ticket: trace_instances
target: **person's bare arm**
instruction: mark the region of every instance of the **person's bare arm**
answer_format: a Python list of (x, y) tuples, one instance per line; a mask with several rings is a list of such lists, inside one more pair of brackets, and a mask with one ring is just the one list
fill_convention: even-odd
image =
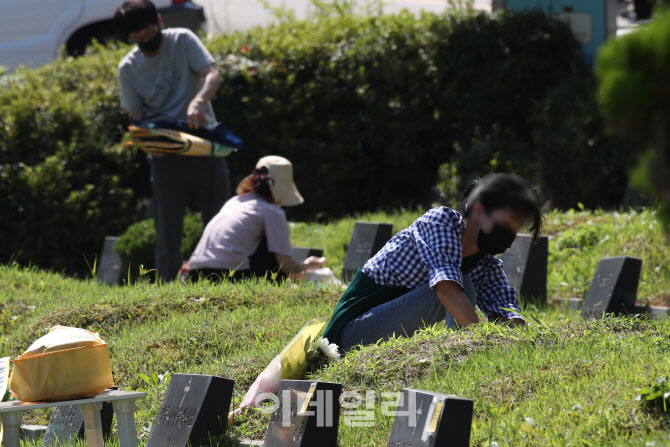
[(204, 108), (208, 101), (212, 99), (221, 84), (221, 79), (219, 71), (212, 63), (200, 73), (205, 79), (204, 83), (201, 89), (191, 101), (189, 104), (187, 111), (187, 124), (190, 129), (198, 129), (203, 122), (205, 117)]
[(467, 298), (461, 287), (456, 282), (444, 280), (437, 283), (436, 288), (436, 292), (439, 300), (462, 328), (472, 324), (478, 323), (479, 319), (473, 307)]
[(320, 258), (313, 256), (306, 258), (304, 262), (302, 263), (297, 262), (289, 256), (275, 253), (275, 256), (282, 272), (288, 275), (304, 272), (305, 271), (318, 269), (322, 266), (326, 259), (324, 256)]

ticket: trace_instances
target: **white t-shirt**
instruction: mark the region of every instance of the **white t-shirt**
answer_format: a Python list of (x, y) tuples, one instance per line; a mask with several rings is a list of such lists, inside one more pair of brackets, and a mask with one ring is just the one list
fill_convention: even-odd
[[(145, 56), (137, 46), (129, 52), (118, 65), (118, 69), (121, 91), (121, 107), (129, 112), (145, 110), (151, 121), (159, 120), (186, 121), (186, 114), (189, 103), (201, 89), (205, 79), (199, 74), (215, 61), (204, 45), (192, 31), (182, 28), (169, 28), (163, 30), (163, 43), (160, 52), (154, 56)], [(205, 105), (205, 122), (207, 126), (215, 125), (216, 121), (211, 103)]]
[(198, 244), (188, 263), (190, 269), (227, 269), (246, 270), (250, 268), (249, 258), (256, 250), (263, 236), (267, 236), (268, 252), (291, 256), (290, 232), (285, 213), (279, 206), (270, 203), (254, 193), (250, 193), (240, 196), (235, 196), (226, 202), (219, 213), (208, 223)]

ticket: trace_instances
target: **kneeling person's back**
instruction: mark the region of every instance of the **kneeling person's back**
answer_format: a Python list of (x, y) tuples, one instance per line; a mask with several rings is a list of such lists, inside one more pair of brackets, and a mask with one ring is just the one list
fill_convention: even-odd
[(248, 270), (250, 266), (249, 259), (256, 250), (265, 235), (267, 242), (267, 250), (272, 253), (276, 253), (290, 256), (292, 252), (289, 229), (284, 211), (277, 205), (269, 202), (254, 192), (242, 195), (235, 196), (226, 203), (221, 210), (208, 224), (193, 254), (188, 262), (190, 269), (211, 269)]

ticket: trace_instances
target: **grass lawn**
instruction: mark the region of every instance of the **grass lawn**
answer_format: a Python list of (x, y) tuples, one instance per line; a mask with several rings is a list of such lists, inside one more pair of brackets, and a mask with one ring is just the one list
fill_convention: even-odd
[[(455, 333), (436, 326), (410, 338), (399, 338), (351, 353), (344, 360), (313, 374), (314, 379), (342, 382), (346, 390), (367, 395), (372, 426), (354, 426), (352, 415), (341, 416), (339, 438), (341, 446), (386, 446), (393, 419), (385, 409), (383, 393), (399, 391), (404, 387), (420, 388), (472, 398), (475, 402), (471, 444), (478, 446), (526, 445), (573, 446), (622, 445), (657, 446), (670, 445), (668, 417), (643, 411), (636, 400), (637, 390), (670, 371), (670, 323), (632, 317), (585, 321), (577, 314), (563, 309), (558, 298), (584, 297), (600, 257), (626, 254), (643, 258), (643, 269), (637, 303), (667, 304), (670, 290), (669, 246), (651, 211), (636, 213), (575, 212), (548, 214), (546, 234), (550, 235), (549, 286), (550, 306), (523, 308), (529, 323), (526, 329), (510, 329), (484, 323)], [(225, 284), (157, 285), (141, 281), (129, 286), (112, 287), (12, 265), (0, 267), (0, 356), (17, 356), (53, 324), (83, 327), (97, 331), (108, 342), (116, 384), (122, 389), (148, 389), (149, 397), (138, 402), (137, 427), (142, 444), (146, 439), (168, 383), (160, 377), (167, 372), (214, 374), (235, 379), (235, 406), (258, 374), (305, 323), (313, 317), (330, 315), (342, 291), (311, 285), (253, 283)], [(330, 267), (339, 274), (355, 218), (324, 225), (292, 223), (292, 243), (323, 248)], [(261, 412), (252, 412), (235, 421), (229, 436), (218, 445), (232, 445), (233, 437), (263, 438), (269, 417)], [(420, 212), (405, 212), (394, 214), (373, 214), (358, 218), (392, 222), (397, 230), (411, 223)], [(25, 413), (24, 422), (47, 422), (47, 412)], [(140, 375), (155, 376), (147, 383)]]

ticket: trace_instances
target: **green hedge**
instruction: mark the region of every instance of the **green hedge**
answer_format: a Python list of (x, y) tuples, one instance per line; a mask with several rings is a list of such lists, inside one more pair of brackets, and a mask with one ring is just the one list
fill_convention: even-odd
[[(581, 47), (565, 24), (536, 11), (515, 14), (450, 16), (423, 15), (419, 19), (408, 13), (378, 18), (329, 18), (316, 23), (286, 23), (274, 28), (214, 41), (226, 78), (216, 105), (218, 116), (239, 131), (251, 149), (231, 160), (235, 172), (246, 171), (260, 154), (279, 152), (295, 162), (297, 181), (305, 192), (306, 205), (291, 212), (300, 219), (326, 217), (379, 208), (387, 209), (428, 203), (437, 178), (437, 167), (445, 161), (454, 165), (458, 174), (458, 190), (473, 177), (495, 170), (512, 170), (541, 183), (555, 207), (570, 208), (580, 202), (593, 206), (616, 206), (622, 198), (627, 163), (608, 163), (603, 167), (602, 158), (615, 159), (617, 142), (604, 137), (602, 120), (594, 100), (595, 84), (591, 70), (582, 59)], [(556, 152), (566, 156), (559, 170), (544, 169), (554, 163)], [(590, 181), (582, 183), (585, 170)]]
[(139, 217), (138, 206), (147, 195), (146, 176), (136, 155), (119, 146), (126, 117), (119, 110), (113, 51), (101, 51), (92, 56), (71, 61), (59, 61), (37, 70), (19, 70), (15, 75), (0, 77), (0, 196), (0, 262), (14, 261), (81, 274), (92, 268), (96, 255), (100, 252), (105, 234), (119, 234), (135, 219)]
[[(555, 205), (568, 207), (579, 201), (595, 206), (615, 204), (620, 200), (625, 182), (611, 186), (624, 177), (626, 163), (619, 164), (616, 146), (602, 134), (598, 113), (591, 105), (593, 93), (590, 70), (583, 62), (579, 45), (565, 24), (536, 11), (516, 14), (399, 15), (367, 17), (323, 17), (316, 22), (285, 21), (273, 27), (219, 37), (207, 42), (222, 72), (223, 84), (214, 101), (217, 116), (245, 140), (246, 149), (229, 157), (235, 183), (248, 173), (260, 156), (275, 152), (294, 161), (296, 181), (307, 202), (288, 211), (289, 217), (310, 220), (328, 218), (375, 209), (387, 209), (431, 204), (440, 164), (449, 163), (458, 187), (471, 177), (492, 170), (515, 170), (541, 183)], [(0, 78), (0, 213), (0, 261), (12, 260), (83, 273), (100, 248), (105, 234), (118, 234), (140, 218), (150, 189), (144, 156), (120, 148), (126, 119), (119, 107), (115, 65), (129, 47), (94, 50), (85, 58), (57, 62), (43, 68)], [(562, 172), (551, 169), (555, 154), (563, 155)], [(564, 107), (581, 101), (583, 107)]]

